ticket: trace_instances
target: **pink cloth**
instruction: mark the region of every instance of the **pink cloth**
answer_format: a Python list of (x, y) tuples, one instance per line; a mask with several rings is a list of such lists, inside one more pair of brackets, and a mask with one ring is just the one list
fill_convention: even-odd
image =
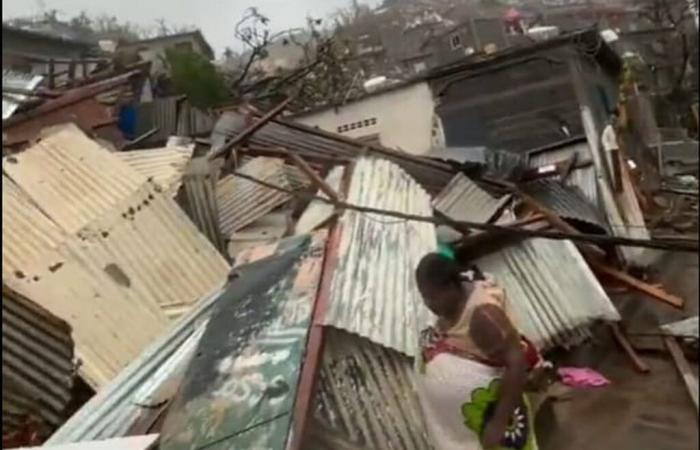
[(600, 373), (589, 368), (565, 367), (557, 369), (557, 373), (563, 384), (574, 387), (601, 387), (610, 384), (610, 381)]

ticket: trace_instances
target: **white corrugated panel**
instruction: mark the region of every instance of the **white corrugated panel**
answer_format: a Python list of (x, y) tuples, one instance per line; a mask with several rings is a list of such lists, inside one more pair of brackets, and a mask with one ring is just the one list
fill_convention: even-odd
[(151, 179), (174, 196), (182, 183), (182, 177), (185, 171), (186, 167), (192, 156), (194, 150), (194, 146), (183, 147), (171, 146), (157, 149), (147, 149), (113, 153), (119, 158), (145, 177)]
[[(76, 135), (75, 129), (65, 128), (21, 154), (22, 161), (5, 163), (14, 166), (17, 178), (4, 180), (3, 189), (3, 215), (8, 219), (3, 225), (3, 263), (10, 262), (12, 270), (3, 272), (10, 286), (69, 323), (73, 328), (77, 354), (81, 360), (80, 372), (91, 385), (98, 387), (107, 382), (170, 324), (168, 317), (176, 317), (192, 307), (195, 302), (225, 279), (229, 269), (225, 260), (196, 228), (170, 196), (103, 148), (83, 142), (88, 138)], [(100, 194), (80, 198), (79, 180), (69, 179), (71, 175), (84, 178), (87, 185), (98, 182), (91, 171), (98, 161), (103, 179), (112, 180), (94, 189)], [(43, 165), (37, 155), (47, 156), (52, 153), (66, 154), (64, 159), (54, 159)], [(68, 142), (78, 142), (81, 148), (71, 157)], [(34, 239), (46, 230), (50, 236), (28, 245), (27, 238)], [(114, 172), (132, 182), (119, 183), (114, 176)], [(31, 223), (26, 234), (21, 232), (22, 221)], [(58, 193), (49, 193), (46, 186), (56, 186)], [(19, 254), (26, 248), (31, 252), (25, 257)], [(67, 211), (80, 212), (72, 217)]]
[(140, 187), (147, 179), (89, 138), (74, 125), (58, 127), (54, 132), (25, 151), (3, 159), (3, 171), (25, 191), (44, 213), (68, 233), (75, 233), (86, 224), (111, 208), (120, 200), (130, 195)]
[[(303, 234), (311, 231), (331, 217), (335, 209), (335, 205), (320, 200), (314, 199), (309, 204), (295, 225), (295, 234)], [(335, 192), (340, 192), (342, 177), (345, 172), (343, 166), (335, 166), (328, 174), (325, 181)], [(324, 192), (319, 189), (315, 195), (326, 199), (329, 198)]]
[(38, 259), (49, 249), (55, 249), (65, 238), (60, 228), (41, 212), (12, 180), (2, 175), (2, 238), (3, 242), (2, 251), (2, 268), (3, 280), (7, 281), (25, 276), (23, 272), (24, 267)]
[[(266, 187), (252, 181), (231, 175), (227, 175), (217, 182), (217, 201), (219, 209), (220, 230), (224, 236), (228, 236), (253, 222), (289, 200), (291, 196), (284, 192)], [(253, 159), (246, 163), (239, 169), (240, 173), (251, 176), (277, 186), (290, 190), (294, 187), (290, 182), (283, 160), (275, 158), (259, 157)]]
[[(324, 323), (360, 335), (380, 344), (411, 356), (416, 356), (419, 331), (431, 322), (432, 316), (424, 305), (415, 281), (414, 271), (419, 261), (425, 254), (437, 250), (435, 227), (428, 223), (402, 220), (379, 215), (346, 211), (339, 222), (342, 227), (337, 266), (334, 275)], [(355, 165), (347, 201), (354, 204), (426, 216), (432, 216), (430, 196), (402, 169), (387, 160), (362, 158)]]
[(475, 261), (481, 270), (493, 274), (496, 281), (504, 289), (518, 329), (539, 347), (547, 349), (559, 345), (567, 346), (578, 343), (588, 335), (587, 327), (598, 320), (613, 321), (621, 320), (619, 314), (578, 250), (571, 241), (563, 241), (535, 238), (518, 242), (498, 252), (487, 255)]
[(229, 270), (228, 264), (207, 239), (200, 233), (174, 200), (164, 193), (158, 193), (155, 186), (149, 182), (132, 195), (119, 203), (110, 211), (78, 232), (78, 247), (72, 249), (75, 258), (87, 266), (99, 267), (107, 271), (117, 284), (129, 290), (142, 300), (162, 309), (170, 317), (178, 316), (225, 278)]
[(492, 218), (505, 203), (509, 200), (509, 196), (505, 195), (500, 198), (495, 198), (481, 188), (467, 177), (460, 173), (455, 176), (433, 201), (433, 205), (436, 210), (455, 220), (472, 222), (485, 223)]
[[(2, 85), (3, 88), (11, 88), (32, 91), (40, 84), (43, 78), (41, 75), (28, 74), (20, 73), (8, 70), (3, 70)], [(2, 105), (2, 119), (4, 120), (12, 116), (22, 102), (28, 99), (26, 95), (3, 92)]]

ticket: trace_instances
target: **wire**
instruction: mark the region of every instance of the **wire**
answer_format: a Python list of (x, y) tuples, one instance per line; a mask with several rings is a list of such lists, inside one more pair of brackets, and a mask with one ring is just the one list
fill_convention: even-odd
[(639, 239), (591, 234), (576, 234), (538, 230), (531, 230), (512, 226), (463, 221), (457, 221), (448, 217), (437, 217), (416, 215), (370, 207), (355, 205), (342, 201), (335, 202), (326, 198), (317, 195), (302, 193), (272, 184), (249, 175), (234, 171), (232, 175), (240, 177), (271, 189), (286, 193), (292, 196), (306, 200), (317, 200), (344, 209), (357, 211), (362, 213), (383, 215), (409, 221), (429, 223), (436, 225), (446, 225), (459, 230), (470, 229), (497, 232), (519, 236), (540, 237), (558, 240), (567, 240), (597, 244), (607, 244), (689, 252), (697, 253), (698, 249), (698, 241), (694, 239)]

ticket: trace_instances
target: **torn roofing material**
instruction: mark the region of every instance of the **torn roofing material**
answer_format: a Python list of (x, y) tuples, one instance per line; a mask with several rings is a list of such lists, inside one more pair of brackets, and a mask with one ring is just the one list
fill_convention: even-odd
[[(388, 158), (401, 166), (420, 183), (432, 192), (437, 192), (449, 182), (453, 173), (450, 165), (399, 151), (382, 147), (369, 147), (365, 143), (296, 123), (287, 122), (278, 120), (267, 123), (246, 141), (250, 144), (268, 148), (282, 148), (296, 153), (312, 162), (316, 158), (328, 163), (329, 158), (338, 162), (346, 162), (364, 154)], [(221, 116), (214, 129), (211, 139), (213, 153), (234, 136), (238, 135), (252, 123), (243, 114), (235, 112), (227, 112)]]
[(521, 186), (521, 189), (540, 203), (550, 209), (562, 218), (571, 220), (581, 225), (586, 225), (595, 227), (595, 231), (599, 233), (605, 233), (609, 230), (607, 224), (602, 214), (598, 208), (590, 203), (578, 187), (562, 185), (559, 181), (550, 179), (539, 179)]
[(164, 450), (185, 449), (196, 447), (285, 449), (306, 340), (321, 273), (326, 233), (322, 232), (314, 235), (304, 246), (254, 264), (255, 268), (232, 282), (220, 302), (216, 305), (178, 392), (170, 407), (161, 434), (160, 448)]
[[(39, 85), (43, 79), (41, 75), (26, 74), (4, 69), (2, 77), (2, 87), (26, 91), (34, 91)], [(3, 92), (2, 103), (2, 120), (4, 121), (14, 114), (21, 104), (23, 102), (29, 99), (27, 95), (9, 92)]]
[[(322, 224), (332, 216), (335, 209), (334, 205), (317, 199), (312, 199), (309, 203), (307, 207), (298, 220), (295, 226), (295, 234), (301, 234), (309, 232)], [(340, 192), (341, 188), (341, 183), (345, 170), (343, 166), (335, 166), (329, 172), (325, 180), (329, 187), (336, 193)], [(320, 188), (315, 195), (328, 200), (328, 197)]]
[(27, 417), (41, 418), (44, 430), (52, 430), (64, 421), (67, 407), (71, 399), (76, 367), (74, 359), (74, 346), (69, 325), (32, 301), (9, 288), (3, 284), (2, 309), (2, 357), (3, 435), (18, 428)]
[(430, 448), (422, 413), (415, 390), (414, 367), (410, 358), (397, 352), (372, 343), (364, 338), (337, 330), (331, 329), (326, 333), (323, 358), (314, 396), (314, 417), (322, 427), (310, 429), (312, 442), (306, 444), (311, 448), (342, 448), (318, 446), (324, 440), (324, 430), (331, 430), (337, 439), (342, 439), (349, 447), (377, 449), (381, 448), (422, 450)]
[[(380, 215), (346, 211), (339, 221), (341, 229), (337, 268), (334, 272), (329, 300), (323, 323), (367, 338), (374, 342), (415, 357), (420, 330), (430, 322), (432, 316), (424, 305), (416, 286), (414, 271), (421, 257), (437, 248), (435, 228), (432, 224), (391, 218)], [(386, 209), (415, 215), (432, 216), (430, 196), (401, 168), (388, 160), (371, 158), (360, 158), (355, 165), (347, 197), (349, 203), (362, 206)]]
[[(108, 381), (140, 351), (169, 325), (168, 317), (174, 317), (182, 313), (226, 276), (228, 264), (196, 229), (172, 198), (106, 150), (95, 146), (70, 156), (70, 136), (51, 135), (40, 143), (38, 154), (57, 153), (42, 165), (32, 147), (14, 158), (10, 172), (14, 179), (3, 180), (3, 207), (9, 220), (3, 223), (3, 265), (12, 266), (3, 272), (6, 283), (73, 326), (77, 354), (81, 360), (80, 373), (91, 386), (98, 387)], [(26, 235), (37, 236), (48, 235), (30, 246), (26, 242)], [(62, 199), (47, 188), (52, 186), (67, 195)], [(91, 169), (101, 171), (103, 184), (99, 183)], [(82, 147), (82, 136), (73, 149)], [(114, 180), (115, 173), (124, 177), (121, 181)], [(27, 256), (21, 254), (26, 248), (30, 250)], [(69, 211), (81, 212), (70, 217)]]
[(74, 125), (66, 125), (58, 128), (52, 133), (25, 151), (3, 159), (3, 171), (27, 193), (42, 211), (68, 233), (75, 233), (92, 220), (114, 207), (117, 202), (135, 192), (147, 179), (143, 176), (89, 138)]
[[(199, 300), (194, 307), (182, 316), (167, 330), (153, 341), (120, 372), (112, 381), (107, 384), (52, 435), (45, 445), (55, 445), (104, 439), (125, 436), (140, 423), (153, 423), (161, 411), (157, 406), (170, 399), (179, 385), (179, 380), (192, 356), (205, 328), (214, 305), (220, 300), (228, 284), (223, 282)], [(236, 267), (240, 277), (244, 278), (248, 270), (256, 267), (247, 265), (271, 256), (282, 254), (308, 244), (310, 236), (305, 235), (281, 240), (275, 244), (247, 250), (238, 255)], [(169, 391), (171, 395), (166, 395), (163, 391)], [(174, 389), (169, 388), (173, 383)]]
[(113, 154), (126, 163), (143, 176), (151, 179), (172, 195), (176, 195), (178, 190), (181, 185), (183, 176), (185, 169), (193, 154), (194, 146), (167, 146), (162, 148), (126, 151), (124, 152), (116, 152)]
[[(539, 150), (537, 153), (529, 155), (528, 162), (528, 168), (540, 168), (563, 162), (569, 160), (575, 156), (578, 164), (591, 161), (590, 149), (586, 141), (571, 143), (551, 149), (543, 150)], [(602, 207), (599, 201), (597, 184), (596, 171), (594, 166), (590, 165), (586, 167), (573, 169), (565, 181), (564, 185), (578, 188), (583, 194), (590, 204), (603, 211)]]
[(433, 201), (433, 207), (441, 213), (457, 221), (467, 221), (472, 222), (485, 223), (492, 219), (508, 201), (511, 196), (505, 195), (499, 198), (495, 198), (481, 188), (474, 182), (464, 175), (460, 173), (455, 176)]
[(499, 251), (480, 258), (475, 262), (479, 268), (494, 275), (496, 282), (505, 289), (507, 301), (519, 330), (541, 349), (547, 349), (560, 345), (565, 347), (577, 344), (588, 336), (588, 327), (596, 321), (620, 321), (619, 314), (582, 256), (572, 242), (535, 238), (521, 241)]
[[(283, 204), (290, 200), (291, 195), (284, 192), (266, 187), (252, 181), (231, 175), (226, 175), (217, 182), (216, 191), (221, 232), (226, 237), (246, 226)], [(240, 168), (238, 172), (289, 190), (293, 189), (283, 160), (275, 158), (259, 157), (251, 160)]]

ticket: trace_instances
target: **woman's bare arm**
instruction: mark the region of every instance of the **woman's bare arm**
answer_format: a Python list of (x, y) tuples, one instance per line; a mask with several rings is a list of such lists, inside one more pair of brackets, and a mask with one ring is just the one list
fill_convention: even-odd
[(521, 402), (527, 374), (527, 364), (520, 345), (519, 335), (501, 309), (494, 305), (482, 305), (475, 310), (470, 323), (470, 335), (475, 344), (491, 359), (504, 367), (504, 371), (499, 390), (499, 396), (494, 414), (483, 435), (483, 444), (486, 448), (497, 446), (507, 427), (511, 416), (515, 409)]

